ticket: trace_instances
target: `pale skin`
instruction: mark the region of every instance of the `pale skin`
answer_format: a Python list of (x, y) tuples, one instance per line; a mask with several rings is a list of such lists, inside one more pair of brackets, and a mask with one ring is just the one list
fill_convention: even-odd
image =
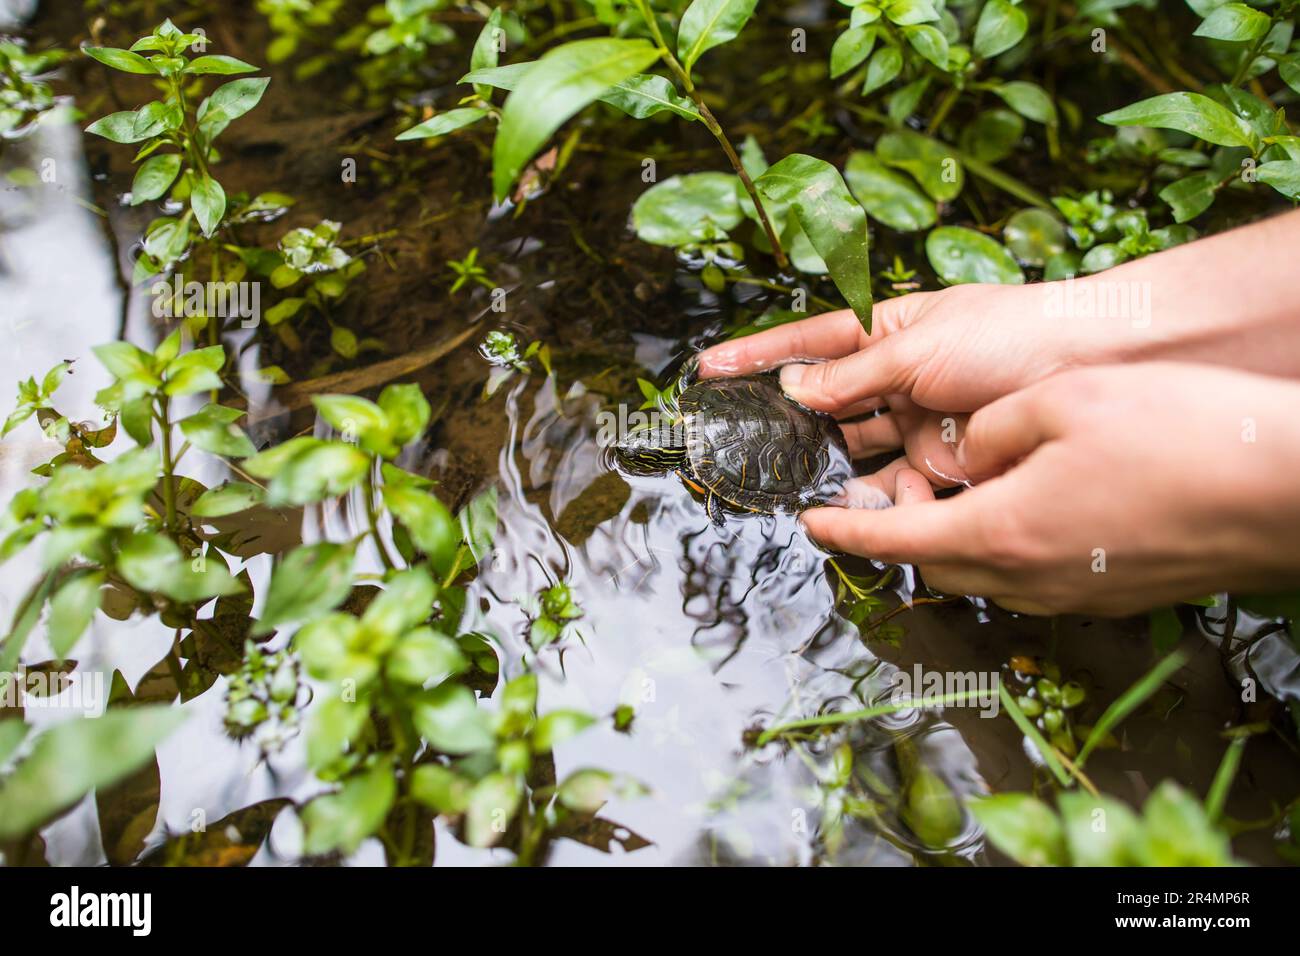
[[(1033, 613), (1126, 614), (1219, 591), (1260, 592), (1300, 586), (1300, 278), (1294, 262), (1300, 239), (1300, 210), (1128, 263), (1072, 284), (966, 285), (878, 302), (869, 337), (849, 311), (828, 313), (713, 347), (700, 355), (702, 376), (740, 374), (780, 366), (783, 385), (792, 398), (840, 417), (854, 457), (902, 451), (888, 466), (860, 480), (891, 496), (896, 506), (883, 510), (817, 508), (801, 517), (811, 537), (831, 549), (919, 567), (928, 585), (945, 592), (986, 596), (1008, 609)], [(1084, 310), (1122, 287), (1150, 305), (1120, 314)], [(970, 484), (956, 496), (935, 500), (935, 488)], [(1081, 306), (1062, 315), (1065, 300)]]

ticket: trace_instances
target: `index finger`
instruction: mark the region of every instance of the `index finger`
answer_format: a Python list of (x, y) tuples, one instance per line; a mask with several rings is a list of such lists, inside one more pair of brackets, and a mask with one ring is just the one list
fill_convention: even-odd
[(840, 310), (786, 324), (735, 340), (718, 344), (699, 353), (699, 374), (703, 378), (746, 374), (770, 369), (793, 360), (816, 358), (835, 359), (854, 353), (866, 345), (870, 339), (852, 310)]
[(809, 534), (816, 542), (830, 549), (876, 559), (891, 564), (915, 564), (941, 562), (962, 564), (969, 561), (978, 552), (983, 535), (981, 489), (975, 488), (946, 499), (914, 501), (882, 510), (873, 510), (826, 507), (805, 510), (800, 519)]

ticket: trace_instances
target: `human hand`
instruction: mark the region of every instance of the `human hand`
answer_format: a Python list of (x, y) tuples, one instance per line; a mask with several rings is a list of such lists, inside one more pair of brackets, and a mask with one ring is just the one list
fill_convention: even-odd
[(951, 593), (984, 595), (1012, 611), (1124, 614), (1221, 590), (1260, 591), (1295, 586), (1300, 578), (1300, 427), (1293, 415), (1300, 402), (1300, 385), (1289, 381), (1192, 364), (1150, 363), (1068, 371), (993, 402), (972, 415), (956, 456), (964, 471), (981, 484), (937, 502), (925, 477), (906, 467), (892, 475), (895, 507), (880, 511), (837, 508), (810, 509), (802, 518), (812, 538), (831, 548), (895, 563), (916, 563), (929, 586)]
[[(714, 346), (700, 354), (700, 374), (704, 377), (750, 373), (780, 366), (784, 390), (803, 404), (848, 419), (887, 406), (887, 411), (873, 418), (844, 424), (845, 437), (855, 459), (901, 448), (907, 453), (880, 475), (890, 485), (898, 469), (911, 465), (940, 487), (963, 477), (953, 457), (963, 415), (1094, 354), (1080, 323), (1043, 321), (1043, 286), (965, 285), (881, 301), (874, 308), (872, 333), (868, 335), (850, 310), (829, 313)], [(785, 364), (819, 359), (821, 364)]]

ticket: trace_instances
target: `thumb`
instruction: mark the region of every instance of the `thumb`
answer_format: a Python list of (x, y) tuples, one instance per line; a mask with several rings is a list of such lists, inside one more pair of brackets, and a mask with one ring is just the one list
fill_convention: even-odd
[(834, 412), (870, 398), (909, 392), (921, 357), (914, 346), (915, 334), (909, 329), (901, 329), (847, 357), (817, 364), (789, 364), (780, 369), (780, 384), (788, 396), (813, 409)]
[(1045, 442), (1060, 435), (1062, 428), (1058, 414), (1040, 386), (1033, 386), (995, 401), (974, 413), (969, 420), (955, 454), (956, 461), (968, 477), (977, 481), (993, 477), (1006, 471)]

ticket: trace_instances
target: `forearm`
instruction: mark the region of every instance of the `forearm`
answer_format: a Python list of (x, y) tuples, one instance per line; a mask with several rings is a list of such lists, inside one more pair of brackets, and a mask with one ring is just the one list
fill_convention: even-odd
[(1074, 282), (1073, 299), (1085, 299), (1094, 307), (1090, 325), (1077, 332), (1082, 364), (1158, 359), (1206, 362), (1275, 375), (1300, 378), (1300, 238), (1300, 214), (1297, 210), (1140, 259)]

